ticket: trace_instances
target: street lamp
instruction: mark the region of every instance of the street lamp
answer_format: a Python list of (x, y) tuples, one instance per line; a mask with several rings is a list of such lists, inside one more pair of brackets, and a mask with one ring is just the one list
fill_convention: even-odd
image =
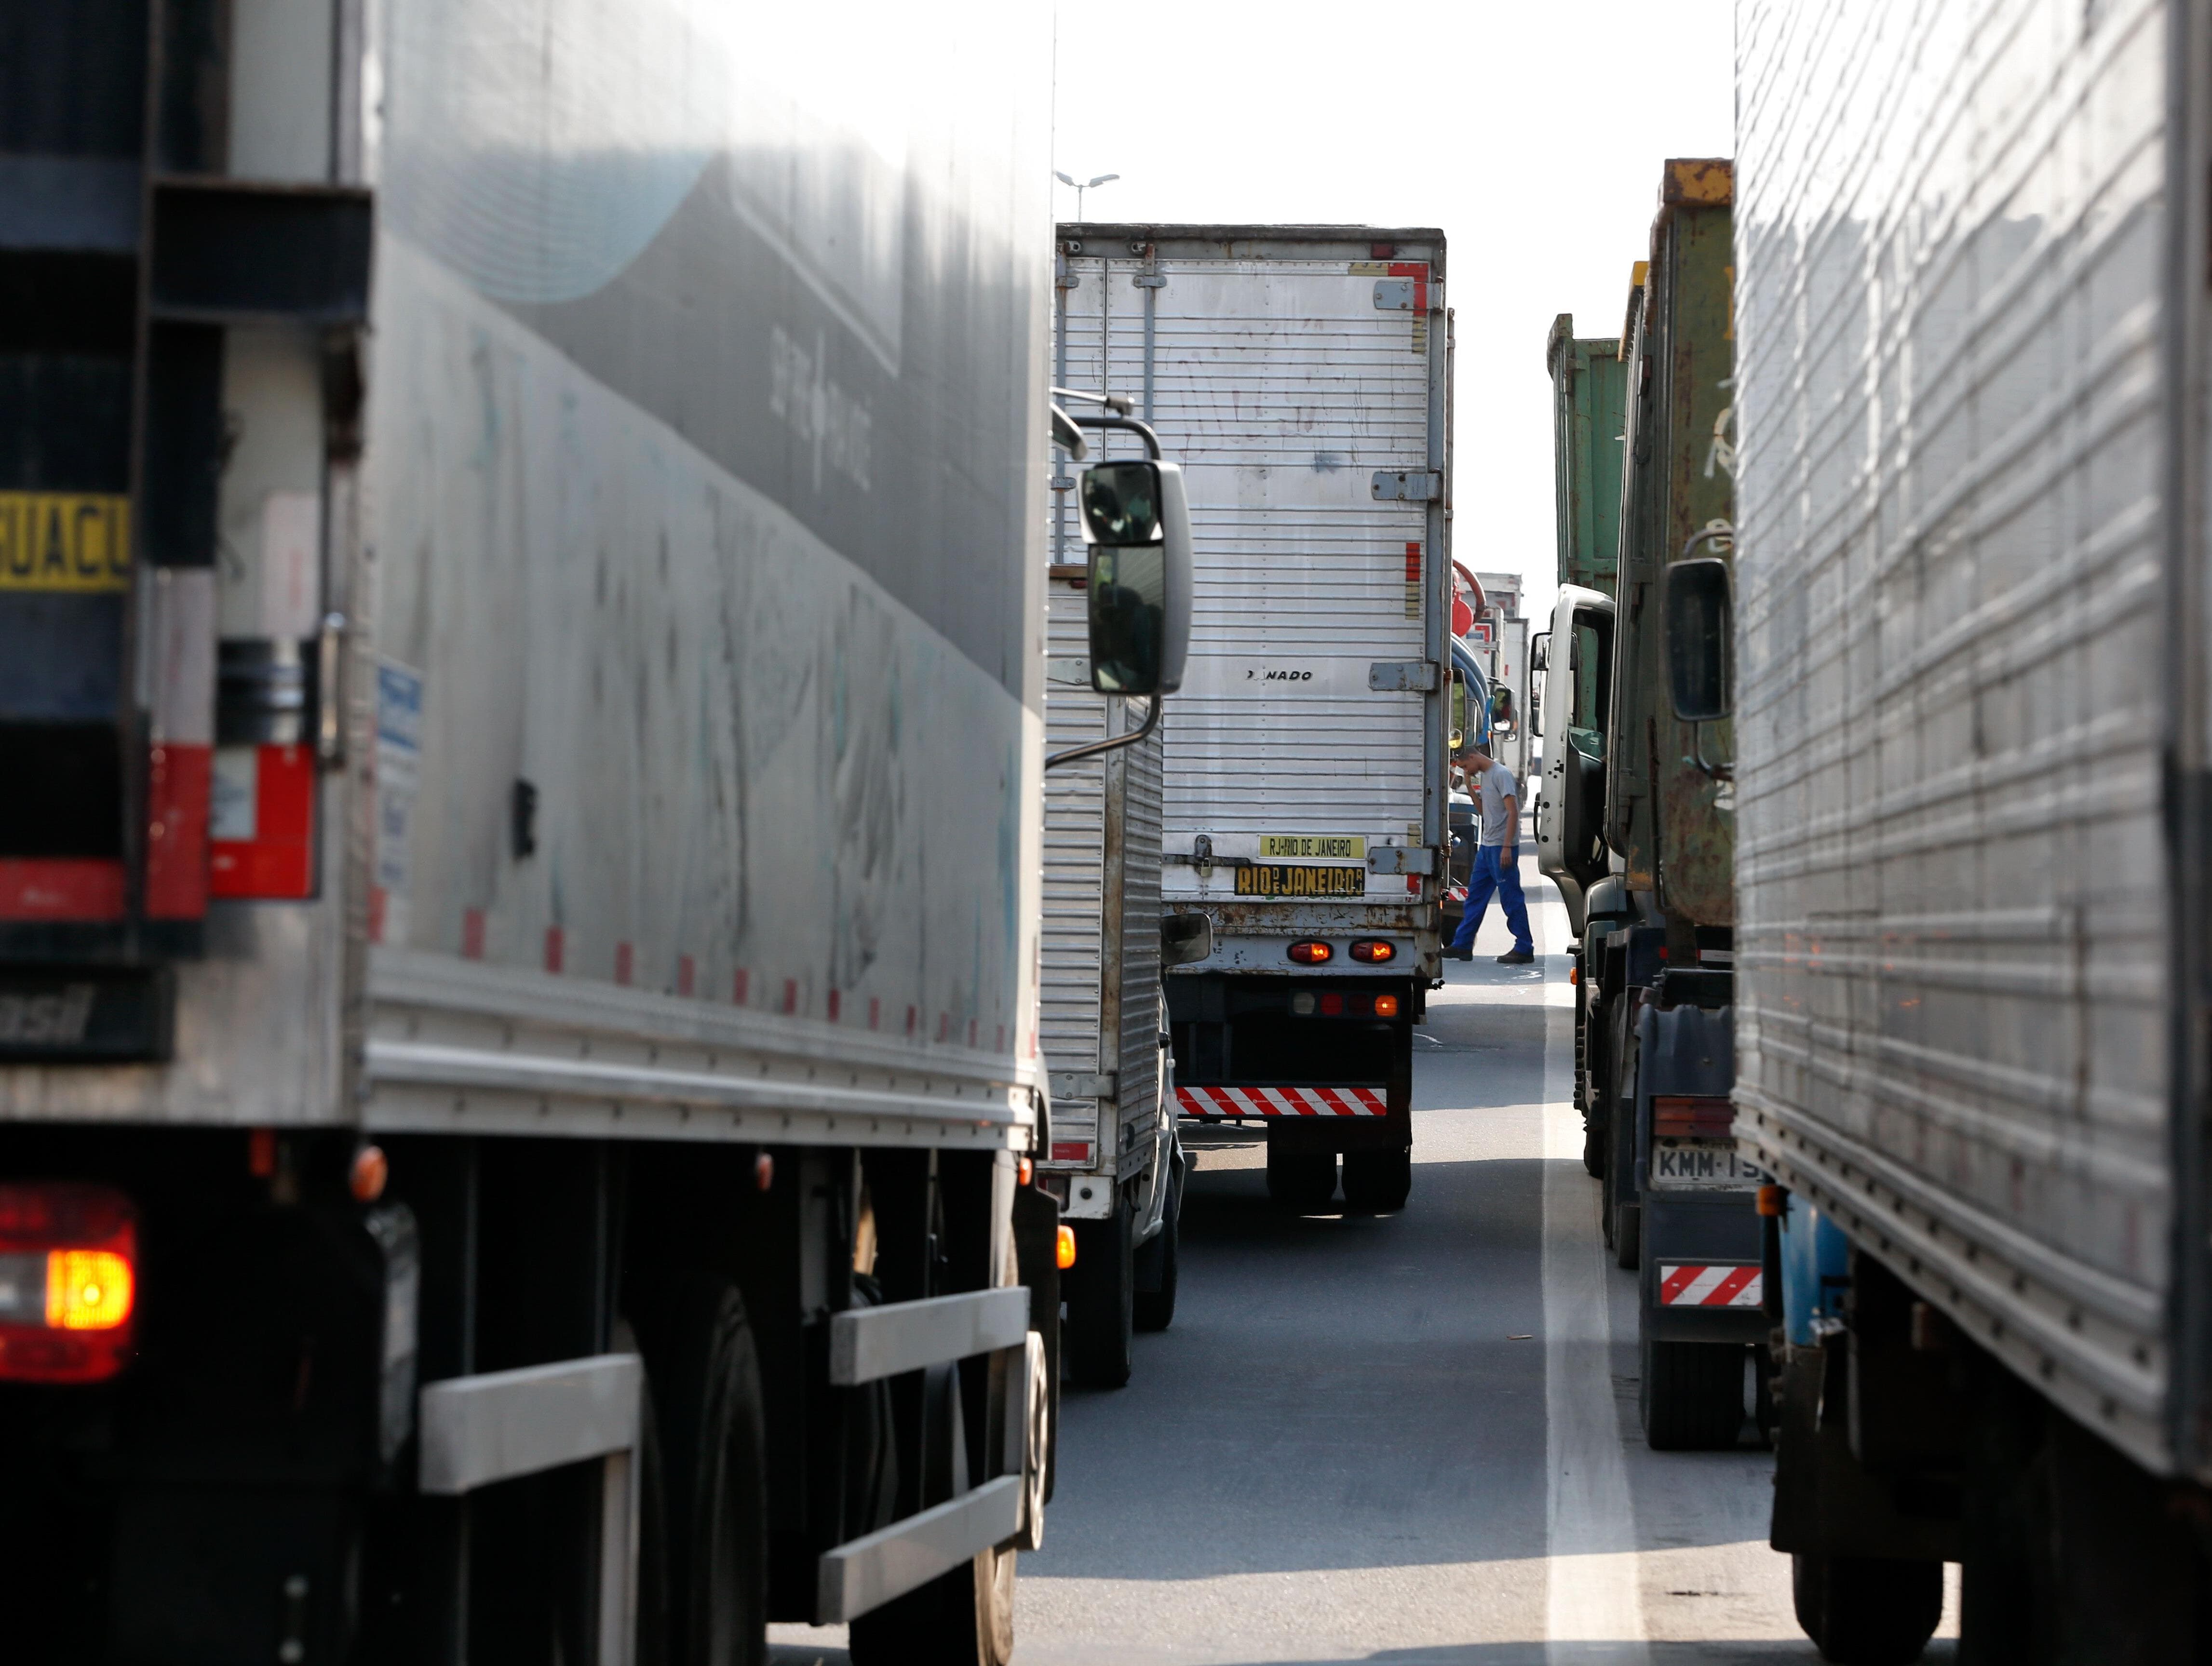
[(1108, 173), (1092, 178), (1086, 181), (1079, 181), (1066, 173), (1054, 170), (1055, 179), (1074, 189), (1077, 195), (1077, 210), (1075, 219), (1079, 224), (1083, 220), (1083, 195), (1085, 191), (1119, 179), (1118, 173)]

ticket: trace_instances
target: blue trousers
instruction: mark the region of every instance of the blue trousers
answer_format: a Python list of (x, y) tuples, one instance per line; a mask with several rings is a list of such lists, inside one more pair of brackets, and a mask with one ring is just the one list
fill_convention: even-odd
[(1534, 952), (1524, 897), (1516, 864), (1508, 865), (1501, 862), (1502, 847), (1484, 845), (1477, 847), (1462, 920), (1451, 946), (1455, 950), (1470, 948), (1494, 891), (1498, 895), (1509, 928), (1513, 932), (1515, 952)]

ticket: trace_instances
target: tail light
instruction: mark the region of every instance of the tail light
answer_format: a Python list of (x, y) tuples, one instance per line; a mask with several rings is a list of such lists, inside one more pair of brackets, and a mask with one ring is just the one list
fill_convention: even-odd
[(1399, 998), (1395, 995), (1381, 994), (1374, 997), (1373, 1008), (1375, 1017), (1386, 1018), (1397, 1017), (1400, 1008)]
[(1340, 993), (1325, 993), (1320, 998), (1320, 1012), (1325, 1016), (1341, 1016), (1345, 1009), (1345, 1000)]
[(111, 1378), (123, 1368), (131, 1352), (137, 1280), (136, 1214), (127, 1197), (110, 1188), (70, 1184), (0, 1185), (0, 1380), (83, 1383)]
[(1732, 1134), (1734, 1110), (1727, 1096), (1654, 1096), (1652, 1130), (1656, 1137), (1725, 1138)]
[(1349, 953), (1352, 959), (1366, 964), (1379, 964), (1392, 961), (1395, 955), (1395, 946), (1388, 941), (1372, 940), (1359, 940), (1350, 944)]
[(1327, 964), (1333, 957), (1332, 946), (1325, 941), (1305, 940), (1291, 944), (1287, 952), (1289, 958), (1297, 963), (1310, 965)]

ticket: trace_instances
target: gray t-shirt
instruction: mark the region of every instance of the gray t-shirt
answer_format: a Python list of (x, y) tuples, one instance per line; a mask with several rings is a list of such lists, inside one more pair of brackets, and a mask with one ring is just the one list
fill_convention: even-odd
[(1511, 769), (1495, 761), (1486, 771), (1483, 771), (1470, 782), (1478, 798), (1480, 814), (1480, 845), (1486, 847), (1502, 847), (1504, 842), (1507, 827), (1506, 798), (1520, 799), (1519, 787)]

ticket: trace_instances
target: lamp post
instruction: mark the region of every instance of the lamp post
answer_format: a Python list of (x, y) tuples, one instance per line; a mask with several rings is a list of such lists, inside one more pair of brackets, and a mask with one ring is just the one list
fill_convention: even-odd
[(1079, 224), (1084, 219), (1083, 198), (1085, 192), (1119, 179), (1118, 173), (1109, 173), (1096, 176), (1085, 181), (1079, 181), (1065, 172), (1054, 170), (1054, 178), (1076, 191), (1077, 198), (1077, 210), (1075, 218)]

